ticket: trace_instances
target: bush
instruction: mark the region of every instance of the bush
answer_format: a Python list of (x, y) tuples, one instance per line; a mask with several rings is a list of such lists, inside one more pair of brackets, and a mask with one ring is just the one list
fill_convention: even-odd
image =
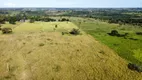
[(10, 28), (2, 28), (2, 30), (3, 34), (12, 33), (12, 29)]
[(44, 46), (44, 44), (42, 43), (40, 43), (39, 46)]
[(142, 35), (142, 32), (136, 32), (137, 35)]
[(62, 32), (62, 35), (68, 34), (68, 32)]
[(47, 18), (43, 18), (42, 21), (49, 22), (55, 22), (56, 20), (57, 19)]
[(128, 38), (131, 40), (137, 41), (139, 39), (132, 38)]
[(59, 27), (57, 26), (59, 25), (55, 25), (55, 28)]
[(57, 20), (63, 22), (66, 21), (71, 21), (69, 19), (63, 18), (60, 20), (61, 19)]
[(79, 35), (80, 33), (79, 29), (77, 29), (73, 28), (69, 33), (73, 35)]
[(108, 33), (109, 35), (114, 36), (118, 36), (119, 34), (117, 30), (112, 30), (111, 33)]
[(132, 70), (136, 70), (138, 72), (142, 72), (142, 71), (139, 66), (138, 66), (135, 64), (129, 63), (128, 66), (128, 68)]
[(104, 54), (106, 53), (102, 50), (98, 53)]
[(111, 33), (107, 33), (111, 36), (124, 37), (125, 39), (128, 34), (128, 33), (123, 34), (119, 34), (117, 30), (112, 30)]

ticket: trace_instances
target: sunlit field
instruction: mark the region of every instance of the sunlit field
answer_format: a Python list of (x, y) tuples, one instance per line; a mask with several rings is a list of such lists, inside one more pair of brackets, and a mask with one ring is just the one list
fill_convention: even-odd
[[(65, 31), (69, 31), (74, 28), (77, 28), (77, 26), (70, 22), (47, 22), (49, 23), (45, 22), (37, 22), (33, 23), (25, 22), (27, 23), (22, 23), (18, 26), (15, 28), (14, 27), (14, 32), (34, 32), (45, 31), (49, 32), (47, 31), (51, 32), (55, 31), (60, 32)], [(55, 27), (57, 24), (57, 28)]]
[[(61, 35), (62, 31), (69, 31), (73, 28), (78, 28), (76, 25), (71, 22), (40, 22), (30, 23), (26, 22), (24, 23), (20, 23), (20, 25), (16, 24), (13, 28), (13, 33), (11, 34), (1, 34), (0, 37), (0, 47), (1, 45), (0, 52), (0, 80), (134, 80), (138, 80), (142, 79), (141, 73), (135, 72), (137, 71), (132, 71), (127, 68), (127, 61), (118, 56), (114, 51), (98, 41), (96, 39), (82, 31), (83, 34), (79, 35)], [(2, 27), (10, 25), (6, 24)], [(54, 25), (58, 25), (57, 29)]]
[[(141, 52), (142, 54), (142, 36), (140, 35), (136, 35), (136, 32), (141, 32), (142, 30), (142, 28), (139, 26), (125, 25), (121, 25), (121, 26), (118, 24), (111, 24), (104, 22), (96, 20), (96, 21), (89, 22), (91, 21), (89, 21), (83, 22), (79, 25), (79, 22), (75, 21), (74, 22), (76, 25), (80, 26), (81, 29), (87, 33), (93, 36), (94, 36), (94, 38), (103, 43), (111, 48), (116, 52), (118, 53), (118, 55), (125, 59), (129, 62), (131, 62), (141, 65), (142, 61), (141, 56), (142, 56)], [(106, 33), (110, 33), (112, 30), (116, 30), (120, 33), (118, 34), (123, 34), (128, 33), (128, 37), (127, 35), (124, 39), (124, 37), (111, 36)]]

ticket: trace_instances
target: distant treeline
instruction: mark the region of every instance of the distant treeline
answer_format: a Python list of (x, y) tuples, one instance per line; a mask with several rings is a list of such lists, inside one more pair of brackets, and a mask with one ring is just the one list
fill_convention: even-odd
[(98, 19), (109, 22), (110, 23), (127, 24), (129, 24), (142, 26), (142, 10), (137, 10), (133, 9), (135, 10), (131, 9), (133, 10), (129, 9), (127, 10), (119, 9), (121, 10), (109, 9), (97, 9), (99, 10), (87, 11), (71, 11), (70, 13), (62, 15), (63, 16), (71, 16), (82, 17), (86, 17)]
[(17, 21), (25, 22), (25, 20), (30, 20), (31, 24), (32, 23), (36, 21), (40, 21), (49, 22), (61, 21), (59, 22), (67, 21), (71, 21), (69, 19), (63, 18), (59, 19), (59, 20), (51, 18), (50, 17), (41, 15), (39, 17), (38, 15), (36, 16), (27, 15), (23, 13), (24, 14), (18, 14), (13, 16), (1, 15), (0, 16), (0, 24), (4, 24), (5, 22), (9, 22), (11, 24), (16, 24), (16, 20)]
[[(124, 24), (130, 24), (135, 25), (142, 26), (142, 9), (140, 8), (130, 8), (126, 9), (120, 8), (113, 9), (109, 8), (108, 9), (102, 8), (101, 10), (101, 8), (79, 9), (62, 9), (59, 11), (57, 11), (63, 13), (59, 15), (54, 14), (49, 16), (46, 10), (44, 10), (38, 9), (38, 11), (33, 8), (32, 10), (26, 10), (22, 8), (19, 8), (15, 9), (2, 9), (0, 12), (0, 23), (5, 23), (3, 22), (8, 21), (10, 23), (15, 24), (16, 21), (24, 20), (23, 21), (28, 19), (32, 21), (43, 21), (47, 22), (52, 21), (58, 21), (56, 20), (48, 17), (53, 16), (57, 16), (57, 17), (61, 16), (78, 17), (86, 17), (97, 19), (111, 23), (117, 23), (121, 25)], [(70, 21), (67, 19), (59, 19), (61, 20), (57, 20), (60, 21)], [(15, 13), (14, 15), (11, 13)]]

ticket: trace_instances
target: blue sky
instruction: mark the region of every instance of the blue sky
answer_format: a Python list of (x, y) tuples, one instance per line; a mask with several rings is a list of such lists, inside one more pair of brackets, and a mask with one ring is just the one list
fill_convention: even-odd
[(98, 8), (98, 7), (102, 8), (117, 7), (117, 8), (122, 7), (142, 7), (142, 0), (0, 0), (0, 7), (86, 7), (84, 8), (91, 7)]

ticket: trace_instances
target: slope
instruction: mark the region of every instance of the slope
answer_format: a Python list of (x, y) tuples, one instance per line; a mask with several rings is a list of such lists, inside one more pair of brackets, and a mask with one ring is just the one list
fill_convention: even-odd
[(142, 78), (142, 74), (134, 71), (129, 70), (127, 67), (127, 62), (115, 53), (111, 49), (95, 40), (94, 38), (89, 35), (85, 34), (76, 36), (68, 35), (62, 35), (61, 32), (28, 32), (24, 33), (18, 33), (7, 35), (0, 35), (0, 80), (141, 80)]

